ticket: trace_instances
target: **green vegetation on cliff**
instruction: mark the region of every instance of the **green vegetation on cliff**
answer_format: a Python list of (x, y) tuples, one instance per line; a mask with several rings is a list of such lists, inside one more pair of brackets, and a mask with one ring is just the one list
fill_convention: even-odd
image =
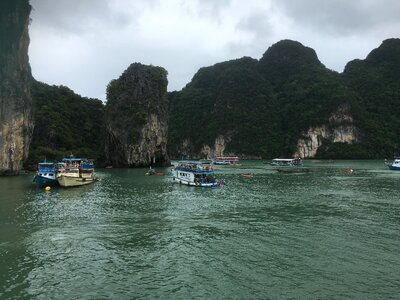
[(344, 71), (343, 76), (347, 85), (357, 93), (360, 109), (354, 112), (355, 117), (358, 121), (358, 125), (365, 134), (365, 140), (364, 147), (368, 152), (370, 158), (375, 158), (390, 157), (396, 154), (400, 154), (400, 49), (400, 39), (388, 39), (383, 42), (381, 46), (371, 52), (365, 60), (355, 60), (348, 63)]
[(333, 126), (330, 120), (340, 107), (346, 107), (351, 119), (350, 123), (358, 129), (357, 142), (350, 144), (346, 142), (334, 142), (332, 138), (322, 138), (316, 157), (333, 159), (370, 158), (389, 157), (400, 151), (400, 83), (400, 39), (391, 39), (383, 42), (381, 46), (371, 52), (365, 60), (356, 60), (349, 63), (342, 74), (331, 71), (319, 62), (314, 50), (294, 41), (284, 40), (270, 47), (260, 60), (245, 57), (201, 68), (182, 91), (169, 93), (169, 105), (166, 97), (167, 73), (163, 68), (133, 64), (116, 80), (111, 81), (107, 89), (107, 104), (105, 108), (99, 100), (82, 98), (65, 87), (57, 87), (35, 82), (32, 90), (35, 112), (35, 127), (29, 163), (35, 163), (43, 159), (53, 160), (71, 154), (100, 158), (103, 153), (103, 143), (106, 150), (104, 159), (116, 166), (143, 166), (155, 161), (160, 165), (167, 163), (169, 159), (166, 153), (167, 133), (169, 154), (174, 158), (204, 156), (201, 150), (207, 145), (214, 149), (215, 140), (223, 140), (226, 145), (223, 153), (268, 158), (291, 155), (297, 151), (297, 143), (310, 128), (324, 126), (329, 130)]
[(29, 158), (26, 164), (29, 167), (33, 167), (38, 161), (49, 160), (58, 160), (71, 154), (86, 157), (98, 159), (103, 156), (104, 108), (103, 104), (100, 100), (81, 97), (65, 86), (50, 86), (40, 82), (34, 81), (32, 87), (32, 93), (34, 108), (34, 117), (35, 125)]
[(341, 104), (351, 102), (351, 95), (343, 84), (339, 75), (325, 68), (319, 61), (314, 51), (294, 41), (284, 40), (269, 48), (260, 61), (246, 57), (200, 69), (189, 84), (180, 92), (171, 93), (169, 148), (173, 156), (178, 157), (184, 154), (180, 150), (183, 140), (189, 140), (192, 146), (190, 156), (198, 156), (199, 150), (203, 145), (213, 146), (218, 134), (224, 137), (228, 144), (224, 152), (248, 156), (260, 156), (267, 158), (292, 155), (295, 151), (297, 142), (302, 132), (307, 130), (311, 126), (317, 126), (326, 123), (331, 113)]
[(213, 67), (200, 69), (190, 84), (180, 92), (170, 94), (171, 105), (169, 127), (169, 145), (171, 153), (179, 158), (182, 139), (189, 138), (193, 144), (193, 153), (204, 144), (213, 145), (216, 137), (222, 135), (231, 140), (228, 151), (239, 153), (245, 153), (249, 155), (259, 155), (259, 151), (280, 147), (278, 139), (270, 139), (277, 131), (279, 121), (273, 113), (277, 103), (271, 87), (256, 69), (257, 61), (247, 57), (240, 59), (218, 64)]
[(169, 158), (166, 151), (168, 125), (167, 72), (164, 68), (144, 65), (139, 63), (134, 63), (127, 68), (118, 79), (112, 80), (107, 87), (107, 102), (105, 107), (106, 129), (105, 152), (107, 164), (119, 167), (162, 166), (169, 165)]

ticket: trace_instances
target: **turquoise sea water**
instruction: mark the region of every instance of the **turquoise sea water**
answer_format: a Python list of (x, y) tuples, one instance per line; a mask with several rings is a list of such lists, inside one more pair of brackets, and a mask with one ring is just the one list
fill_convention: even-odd
[[(270, 299), (400, 299), (400, 172), (390, 171), (379, 161), (305, 161), (306, 171), (299, 173), (281, 173), (258, 161), (245, 161), (240, 168), (219, 167), (217, 178), (226, 181), (226, 187), (215, 189), (205, 189), (174, 184), (169, 176), (144, 176), (146, 169), (122, 169), (96, 170), (100, 180), (93, 185), (71, 189), (53, 188), (49, 193), (31, 184), (33, 174), (0, 178), (0, 299)], [(251, 179), (242, 178), (242, 173), (254, 173)], [(343, 171), (348, 168), (355, 169), (352, 174)]]

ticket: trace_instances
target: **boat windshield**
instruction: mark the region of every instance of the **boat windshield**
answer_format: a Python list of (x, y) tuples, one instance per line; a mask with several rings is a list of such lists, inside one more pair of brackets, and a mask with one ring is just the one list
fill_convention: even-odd
[(41, 171), (51, 171), (55, 169), (55, 164), (51, 162), (45, 162), (41, 163), (38, 163), (38, 169)]

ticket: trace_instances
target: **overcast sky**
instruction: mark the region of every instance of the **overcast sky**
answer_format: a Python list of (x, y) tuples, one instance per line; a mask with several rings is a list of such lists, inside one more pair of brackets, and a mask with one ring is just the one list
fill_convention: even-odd
[(314, 49), (322, 63), (328, 68), (341, 72), (348, 61), (357, 58), (364, 59), (371, 50), (379, 46), (384, 39), (393, 37), (398, 38), (400, 34), (400, 1), (396, 0), (30, 0), (33, 9), (31, 15), (30, 36), (31, 40), (29, 52), (33, 76), (38, 80), (50, 84), (65, 85), (83, 96), (106, 100), (106, 87), (110, 80), (118, 78), (130, 64), (136, 62), (163, 67), (168, 71), (169, 91), (180, 90), (188, 83), (199, 68), (232, 59), (248, 56), (259, 59), (270, 46), (282, 39), (292, 39)]

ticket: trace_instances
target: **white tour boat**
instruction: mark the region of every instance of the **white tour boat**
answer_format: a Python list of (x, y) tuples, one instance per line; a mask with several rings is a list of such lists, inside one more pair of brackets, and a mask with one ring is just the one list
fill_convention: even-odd
[(230, 165), (234, 166), (235, 165), (239, 165), (239, 157), (235, 156), (228, 156), (224, 157), (216, 157), (213, 162), (214, 165)]
[(206, 187), (219, 187), (225, 185), (223, 181), (219, 181), (215, 179), (215, 174), (213, 166), (197, 161), (180, 161), (172, 172), (173, 181), (177, 183), (191, 186)]
[(270, 163), (270, 165), (275, 166), (302, 166), (302, 162), (300, 158), (292, 158), (288, 159), (276, 158), (277, 159), (273, 159)]
[(400, 158), (393, 158), (395, 159), (391, 162), (386, 162), (385, 160), (385, 164), (390, 168), (388, 169), (393, 170), (400, 171)]

